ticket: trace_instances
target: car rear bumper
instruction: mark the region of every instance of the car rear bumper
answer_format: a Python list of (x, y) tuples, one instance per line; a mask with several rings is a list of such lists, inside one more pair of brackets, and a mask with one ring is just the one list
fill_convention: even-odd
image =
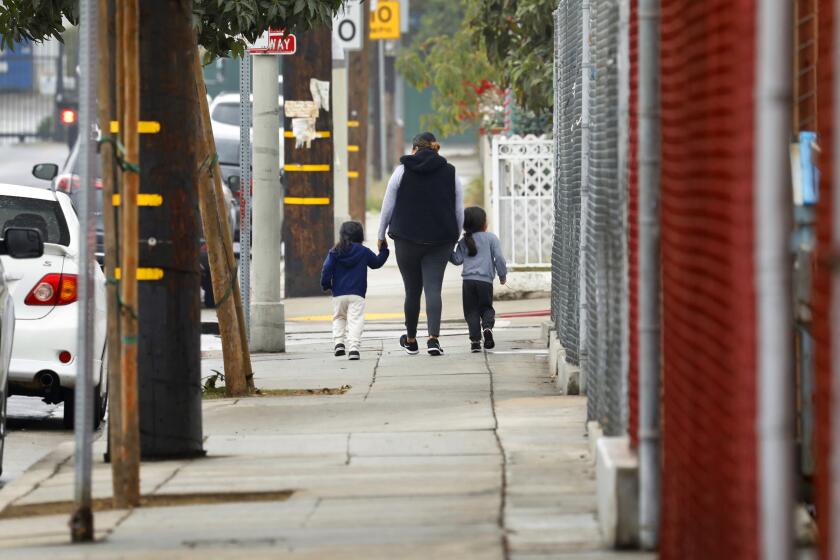
[[(78, 368), (77, 343), (78, 306), (73, 305), (55, 307), (45, 318), (36, 320), (17, 320), (12, 355), (9, 370), (9, 377), (11, 392), (19, 394), (44, 395), (56, 390), (58, 387), (44, 388), (39, 376), (45, 372), (51, 372), (57, 376), (59, 388), (74, 388)], [(94, 381), (98, 382), (101, 369), (101, 356), (97, 355), (94, 360)], [(59, 354), (63, 351), (69, 352), (73, 358), (67, 363), (62, 363), (59, 359)]]

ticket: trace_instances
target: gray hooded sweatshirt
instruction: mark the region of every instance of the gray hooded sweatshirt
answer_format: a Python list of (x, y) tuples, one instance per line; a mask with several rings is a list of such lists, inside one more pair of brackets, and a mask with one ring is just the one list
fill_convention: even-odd
[(502, 254), (499, 237), (490, 232), (477, 232), (472, 235), (478, 252), (475, 256), (469, 256), (466, 241), (461, 238), (450, 258), (450, 262), (456, 265), (463, 265), (462, 276), (464, 280), (474, 280), (492, 283), (497, 272), (500, 278), (505, 278), (507, 274), (506, 262)]

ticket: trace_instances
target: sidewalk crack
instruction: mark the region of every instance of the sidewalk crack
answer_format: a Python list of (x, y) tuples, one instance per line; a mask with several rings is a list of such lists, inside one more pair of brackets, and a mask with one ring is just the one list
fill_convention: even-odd
[(384, 350), (384, 341), (380, 341), (380, 347), (376, 362), (374, 366), (373, 371), (372, 378), (367, 391), (363, 399), (363, 402), (367, 400), (371, 392), (376, 381), (377, 373), (378, 369)]
[(497, 520), (497, 524), (501, 532), (502, 546), (505, 560), (509, 560), (510, 556), (510, 548), (505, 518), (507, 502), (507, 473), (508, 463), (506, 453), (499, 432), (499, 423), (496, 411), (496, 400), (493, 370), (489, 361), (489, 355), (486, 351), (484, 352), (485, 364), (490, 382), (490, 398), (491, 410), (494, 424), (493, 431), (497, 447), (501, 456), (502, 461), (501, 476), (501, 486), (500, 505)]
[(351, 436), (352, 438), (352, 433), (348, 433), (347, 435), (346, 444), (346, 453), (345, 466), (349, 465), (351, 461), (350, 446)]
[(322, 498), (318, 497), (315, 502), (311, 511), (307, 515), (302, 523), (301, 528), (306, 528), (308, 525), (311, 519), (314, 515), (318, 509), (322, 502)]

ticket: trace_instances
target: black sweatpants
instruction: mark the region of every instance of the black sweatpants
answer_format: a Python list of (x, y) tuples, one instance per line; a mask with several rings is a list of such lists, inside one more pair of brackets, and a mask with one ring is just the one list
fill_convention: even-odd
[(471, 341), (481, 341), (482, 329), (493, 329), (495, 322), (495, 311), (493, 307), (493, 284), (488, 282), (473, 280), (464, 280), (462, 290), (464, 316), (469, 328), (469, 336)]
[(403, 279), (405, 291), (404, 311), (406, 331), (409, 338), (416, 338), (420, 309), (421, 295), (425, 292), (427, 323), (429, 336), (439, 337), (442, 308), (441, 290), (445, 271), (449, 258), (453, 251), (454, 243), (435, 245), (419, 244), (404, 240), (395, 239), (395, 244), (397, 263)]

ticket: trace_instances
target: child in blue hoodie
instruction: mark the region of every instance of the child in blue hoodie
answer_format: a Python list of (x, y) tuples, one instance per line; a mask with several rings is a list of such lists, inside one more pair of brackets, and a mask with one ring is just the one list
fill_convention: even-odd
[(387, 244), (380, 245), (378, 256), (363, 245), (364, 233), (362, 225), (357, 222), (350, 221), (342, 224), (338, 243), (329, 252), (324, 263), (321, 276), (321, 285), (324, 291), (332, 291), (334, 312), (333, 317), (334, 356), (345, 356), (345, 339), (349, 350), (349, 360), (360, 360), (359, 346), (364, 326), (364, 313), (367, 284), (367, 268), (376, 269), (383, 267), (389, 255)]

